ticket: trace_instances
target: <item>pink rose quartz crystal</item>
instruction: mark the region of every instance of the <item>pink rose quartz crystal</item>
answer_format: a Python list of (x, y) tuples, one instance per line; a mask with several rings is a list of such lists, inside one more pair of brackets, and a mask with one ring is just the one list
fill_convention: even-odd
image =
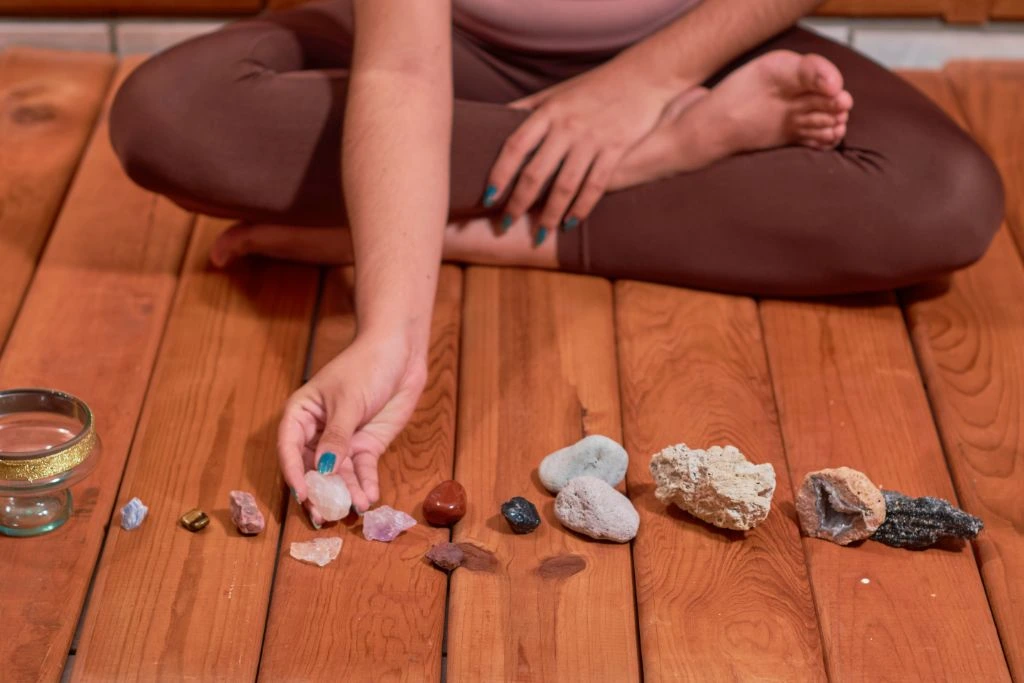
[(366, 539), (387, 542), (394, 540), (399, 534), (416, 525), (416, 521), (409, 515), (404, 512), (395, 510), (387, 505), (365, 512), (363, 519), (363, 534)]
[(231, 519), (240, 532), (245, 535), (253, 535), (262, 532), (265, 527), (265, 520), (257, 505), (255, 498), (252, 494), (242, 491), (229, 491)]
[(319, 538), (306, 542), (293, 542), (290, 547), (290, 555), (298, 560), (324, 567), (336, 558), (340, 552), (343, 540), (337, 536), (329, 538)]

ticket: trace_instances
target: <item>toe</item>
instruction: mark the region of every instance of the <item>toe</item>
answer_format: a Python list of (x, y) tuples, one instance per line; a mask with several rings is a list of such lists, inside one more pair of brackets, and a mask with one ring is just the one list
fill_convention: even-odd
[(824, 128), (812, 128), (802, 129), (799, 135), (801, 144), (816, 143), (808, 146), (818, 146), (822, 148), (832, 148), (840, 139), (836, 137), (835, 128), (829, 127)]
[(211, 248), (209, 257), (211, 262), (215, 267), (222, 268), (226, 266), (241, 255), (244, 248), (246, 236), (251, 226), (239, 222), (226, 230), (217, 237)]
[(849, 112), (853, 107), (854, 101), (852, 96), (847, 90), (842, 90), (833, 98), (833, 111), (840, 112)]
[(793, 122), (798, 129), (819, 128), (829, 128), (833, 127), (839, 123), (836, 115), (830, 113), (819, 111), (815, 111), (795, 115)]
[(801, 83), (806, 91), (823, 95), (829, 97), (834, 97), (842, 91), (843, 79), (839, 69), (829, 61), (820, 55), (810, 54), (803, 57), (799, 66), (799, 75)]
[(842, 141), (845, 137), (847, 129), (845, 123), (836, 125), (833, 129), (833, 131), (835, 138), (836, 143)]

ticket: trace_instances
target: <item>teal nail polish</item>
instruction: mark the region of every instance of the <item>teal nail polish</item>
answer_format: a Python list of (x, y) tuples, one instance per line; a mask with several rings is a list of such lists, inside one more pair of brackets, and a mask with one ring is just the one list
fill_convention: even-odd
[(300, 502), (296, 491), (293, 487), (289, 487), (289, 489), (293, 497), (296, 501), (296, 502)]
[(336, 455), (331, 452), (326, 452), (321, 455), (318, 465), (318, 472), (325, 475), (330, 473), (333, 471), (336, 461)]
[(579, 223), (579, 220), (576, 216), (566, 218), (563, 222), (562, 226), (563, 232), (568, 232), (572, 230), (577, 227)]
[(512, 216), (506, 213), (501, 219), (501, 223), (502, 233), (506, 232), (511, 226), (513, 221)]
[(538, 246), (542, 244), (546, 238), (548, 231), (546, 227), (541, 226), (538, 230), (535, 237), (534, 242), (534, 246)]
[(487, 185), (482, 202), (483, 206), (488, 208), (494, 205), (498, 190), (496, 186), (492, 185)]

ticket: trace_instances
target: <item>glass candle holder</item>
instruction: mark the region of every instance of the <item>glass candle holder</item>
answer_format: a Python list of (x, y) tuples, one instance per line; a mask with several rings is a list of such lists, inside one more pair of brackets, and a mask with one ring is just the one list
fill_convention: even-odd
[(0, 392), (0, 533), (11, 536), (34, 536), (54, 530), (68, 520), (72, 512), (71, 486), (85, 477), (94, 467), (101, 448), (91, 410), (82, 400), (60, 391), (45, 389), (16, 389)]

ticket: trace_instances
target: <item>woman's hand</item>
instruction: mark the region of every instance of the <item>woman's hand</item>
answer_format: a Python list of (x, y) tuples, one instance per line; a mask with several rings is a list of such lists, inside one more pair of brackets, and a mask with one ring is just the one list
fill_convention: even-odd
[[(511, 107), (534, 112), (507, 140), (491, 172), (484, 203), (491, 207), (502, 196), (508, 197), (501, 225), (506, 228), (531, 208), (550, 181), (555, 179), (546, 204), (540, 216), (534, 243), (539, 244), (556, 225), (570, 231), (589, 215), (605, 191), (612, 175), (623, 156), (653, 129), (666, 105), (677, 93), (613, 61), (579, 76), (512, 103)], [(513, 189), (509, 188), (518, 171), (519, 177)]]
[[(378, 460), (412, 415), (426, 380), (426, 358), (411, 351), (402, 334), (385, 337), (357, 337), (349, 347), (324, 367), (288, 400), (279, 429), (278, 448), (281, 468), (285, 479), (300, 502), (306, 501), (305, 471), (316, 468), (324, 453), (334, 453), (336, 458), (333, 470), (343, 478), (351, 494), (354, 507), (359, 513), (367, 510), (379, 497)], [(322, 525), (323, 519), (311, 504), (306, 503), (314, 526)]]

